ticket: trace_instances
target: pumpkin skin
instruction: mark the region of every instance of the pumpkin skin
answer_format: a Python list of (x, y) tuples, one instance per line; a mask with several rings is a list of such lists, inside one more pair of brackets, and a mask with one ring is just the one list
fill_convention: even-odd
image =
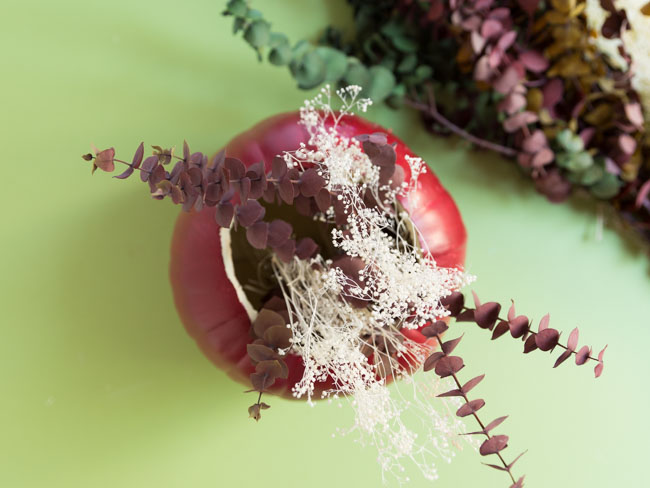
[[(205, 355), (232, 378), (248, 386), (250, 373), (254, 372), (254, 367), (247, 354), (246, 346), (254, 340), (250, 332), (251, 322), (243, 305), (239, 302), (235, 289), (226, 275), (221, 249), (220, 230), (214, 219), (214, 207), (205, 207), (201, 212), (180, 213), (175, 227), (171, 249), (170, 276), (176, 307), (187, 332), (193, 337)], [(412, 194), (410, 202), (400, 200), (421, 232), (423, 243), (440, 267), (463, 267), (466, 245), (466, 231), (459, 212), (453, 200), (432, 171), (426, 168), (426, 172), (420, 175), (418, 187)], [(263, 160), (268, 171), (275, 156), (283, 152), (297, 149), (300, 143), (309, 140), (306, 131), (299, 123), (299, 113), (293, 112), (277, 115), (263, 121), (226, 144), (226, 155), (240, 159), (247, 166)], [(404, 156), (415, 156), (406, 145), (383, 128), (356, 116), (345, 116), (339, 124), (337, 131), (346, 137), (377, 132), (388, 133), (388, 143), (396, 143), (397, 164), (404, 168), (406, 182), (410, 177), (410, 170)], [(291, 388), (302, 378), (304, 367), (301, 356), (289, 354), (284, 358), (289, 370), (288, 379), (277, 379), (269, 392), (291, 398)], [(402, 330), (406, 337), (419, 343), (427, 339), (417, 330)]]

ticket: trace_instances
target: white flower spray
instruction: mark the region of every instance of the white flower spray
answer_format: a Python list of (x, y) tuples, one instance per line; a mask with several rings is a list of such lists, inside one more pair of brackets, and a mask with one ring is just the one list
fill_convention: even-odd
[[(410, 374), (414, 365), (420, 364), (431, 352), (432, 346), (409, 341), (399, 329), (416, 329), (447, 314), (439, 300), (468, 283), (472, 278), (457, 269), (439, 267), (421, 246), (416, 227), (396, 200), (397, 195), (406, 199), (418, 185), (418, 177), (425, 169), (420, 158), (407, 158), (411, 173), (410, 181), (396, 184), (380, 182), (380, 168), (372, 162), (357, 140), (344, 137), (337, 133), (337, 126), (344, 116), (356, 110), (364, 112), (372, 101), (359, 98), (360, 86), (350, 86), (336, 92), (343, 105), (336, 113), (332, 108), (332, 93), (326, 86), (315, 99), (306, 102), (301, 111), (301, 121), (310, 135), (309, 143), (283, 156), (289, 165), (298, 168), (316, 167), (327, 183), (327, 188), (346, 209), (346, 223), (331, 230), (333, 245), (351, 258), (359, 259), (364, 266), (356, 283), (331, 261), (318, 257), (309, 262), (296, 259), (288, 263), (273, 258), (273, 269), (287, 304), (293, 337), (290, 351), (301, 356), (305, 364), (304, 376), (294, 387), (294, 397), (306, 397), (311, 405), (317, 382), (333, 381), (332, 388), (322, 393), (323, 397), (348, 399), (355, 409), (355, 424), (341, 433), (359, 432), (361, 443), (376, 445), (384, 479), (390, 473), (400, 482), (408, 481), (405, 464), (411, 460), (427, 479), (437, 479), (436, 460), (451, 460), (461, 424), (454, 414), (460, 403), (436, 401), (436, 408), (431, 404), (436, 394), (448, 389), (443, 380), (416, 381)], [(400, 378), (402, 383), (388, 390), (386, 378)], [(346, 299), (367, 301), (368, 307), (355, 308)], [(365, 197), (371, 194), (377, 205), (367, 206)], [(321, 220), (331, 221), (335, 214), (330, 210)]]

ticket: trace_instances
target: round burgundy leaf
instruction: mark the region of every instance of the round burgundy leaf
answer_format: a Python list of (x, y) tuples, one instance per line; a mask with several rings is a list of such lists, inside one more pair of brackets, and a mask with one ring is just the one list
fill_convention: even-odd
[(292, 336), (291, 330), (284, 325), (278, 325), (276, 326), (272, 326), (265, 330), (263, 337), (266, 342), (270, 345), (276, 348), (286, 348), (290, 346), (290, 340)]
[(265, 209), (261, 204), (254, 200), (249, 200), (243, 205), (239, 205), (237, 209), (237, 219), (238, 223), (244, 227), (249, 227), (259, 220), (262, 219), (265, 213)]
[(274, 359), (277, 355), (275, 351), (268, 347), (262, 344), (247, 344), (247, 351), (250, 358), (254, 361), (262, 361)]
[(287, 165), (284, 159), (280, 156), (276, 156), (272, 162), (272, 177), (279, 180), (281, 178), (287, 173)]
[(537, 349), (535, 334), (531, 334), (526, 340), (524, 344), (524, 353), (528, 353), (536, 349)]
[(496, 91), (504, 95), (506, 95), (513, 90), (515, 86), (519, 83), (520, 79), (519, 73), (515, 67), (509, 66), (499, 78), (494, 82), (493, 87)]
[(500, 337), (509, 331), (509, 327), (508, 323), (504, 321), (500, 321), (496, 326), (493, 331), (492, 338), (490, 339), (494, 340)]
[(147, 157), (142, 164), (141, 168), (140, 177), (143, 182), (147, 181), (151, 172), (158, 163), (158, 156), (156, 155)]
[(538, 331), (540, 332), (548, 327), (550, 320), (550, 314), (547, 313), (546, 315), (542, 317), (539, 324)]
[(535, 73), (539, 73), (547, 70), (549, 66), (549, 62), (539, 51), (530, 50), (520, 53), (519, 59), (526, 68), (527, 69)]
[(443, 321), (438, 321), (425, 327), (420, 331), (425, 337), (434, 337), (444, 332), (448, 329), (448, 325)]
[(462, 392), (466, 394), (470, 391), (476, 386), (484, 379), (485, 375), (485, 374), (476, 377), (466, 382), (462, 387)]
[(300, 259), (307, 259), (311, 257), (315, 254), (318, 249), (318, 246), (314, 240), (308, 237), (300, 240), (296, 247), (296, 256)]
[(565, 361), (571, 356), (572, 352), (571, 350), (567, 349), (560, 355), (554, 364), (553, 368), (557, 367)]
[(290, 178), (286, 175), (278, 182), (278, 192), (282, 200), (286, 203), (290, 205), (293, 203), (294, 195), (294, 187), (292, 182)]
[(246, 234), (247, 240), (251, 246), (257, 249), (263, 249), (267, 246), (269, 226), (266, 222), (261, 221), (255, 223), (246, 230)]
[(480, 455), (484, 456), (497, 453), (501, 451), (506, 448), (508, 443), (509, 437), (505, 435), (497, 435), (483, 442), (479, 449)]
[(585, 363), (589, 358), (589, 356), (591, 352), (591, 348), (585, 345), (576, 353), (576, 357), (575, 359), (576, 365), (581, 365)]
[(506, 420), (508, 416), (503, 416), (497, 418), (489, 423), (485, 428), (484, 432), (487, 433), (494, 429)]
[(441, 344), (441, 348), (444, 354), (448, 355), (451, 354), (461, 340), (464, 334), (459, 337), (458, 338), (447, 341)]
[(310, 168), (305, 170), (300, 177), (300, 192), (306, 197), (315, 197), (325, 185), (326, 183), (325, 179), (318, 174), (318, 170), (314, 168)]
[(238, 180), (244, 177), (246, 172), (246, 168), (244, 164), (239, 159), (230, 157), (226, 157), (224, 163), (225, 168), (229, 171), (230, 175), (230, 179)]
[(321, 212), (326, 212), (330, 208), (331, 202), (331, 196), (328, 190), (323, 187), (318, 193), (315, 198), (316, 203), (318, 207)]
[(423, 371), (427, 372), (434, 368), (436, 364), (440, 359), (444, 357), (444, 356), (443, 352), (437, 351), (428, 356), (423, 365)]
[(462, 358), (455, 356), (445, 356), (438, 361), (435, 365), (435, 373), (442, 378), (450, 376), (456, 373), (462, 369), (464, 365)]
[(544, 133), (541, 129), (537, 129), (528, 137), (524, 141), (522, 145), (523, 150), (529, 153), (536, 153), (542, 149), (547, 146), (547, 139)]
[(559, 338), (559, 333), (556, 329), (550, 328), (545, 328), (535, 335), (535, 342), (538, 348), (543, 351), (548, 351), (552, 349), (557, 345)]
[(285, 327), (286, 323), (283, 317), (278, 312), (266, 308), (262, 308), (256, 317), (253, 323), (253, 330), (258, 337), (264, 337), (264, 333), (272, 327), (279, 326)]
[(474, 318), (477, 324), (482, 328), (487, 329), (491, 329), (497, 321), (501, 306), (498, 302), (488, 302), (479, 306), (474, 312)]
[(286, 263), (290, 262), (293, 258), (296, 252), (296, 241), (292, 239), (289, 239), (279, 246), (275, 247), (274, 250), (277, 255), (282, 261)]
[(569, 336), (567, 343), (567, 347), (570, 351), (574, 351), (577, 347), (579, 335), (579, 331), (577, 327), (572, 330), (572, 331)]
[(274, 220), (269, 224), (268, 241), (268, 246), (275, 248), (276, 247), (282, 244), (289, 239), (293, 230), (291, 225), (285, 221), (281, 220)]
[(485, 401), (482, 399), (475, 399), (463, 405), (457, 410), (456, 415), (459, 417), (464, 417), (473, 414), (479, 410), (485, 405)]
[(441, 305), (448, 310), (452, 316), (456, 316), (460, 313), (463, 308), (464, 304), (464, 295), (459, 292), (452, 292), (451, 294), (445, 297), (440, 300)]
[(503, 127), (506, 132), (510, 133), (514, 132), (523, 127), (538, 121), (539, 118), (538, 115), (533, 112), (527, 111), (523, 111), (515, 114), (506, 119), (503, 123)]
[(220, 227), (226, 228), (230, 227), (234, 214), (234, 208), (232, 203), (228, 202), (224, 202), (216, 206), (215, 219), (217, 223)]

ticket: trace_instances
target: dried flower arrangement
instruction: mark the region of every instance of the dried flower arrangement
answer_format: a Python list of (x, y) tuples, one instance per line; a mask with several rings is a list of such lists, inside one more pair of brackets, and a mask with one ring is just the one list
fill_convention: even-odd
[[(184, 145), (181, 157), (157, 145), (147, 158), (141, 143), (130, 163), (116, 158), (113, 147), (82, 156), (93, 168), (112, 173), (116, 162), (127, 166), (116, 178), (126, 179), (137, 171), (155, 199), (169, 198), (185, 210), (179, 218), (172, 247), (171, 276), (176, 304), (185, 326), (208, 357), (237, 380), (251, 386), (256, 399), (247, 412), (256, 421), (269, 406), (263, 395), (271, 393), (314, 401), (318, 398), (349, 399), (355, 411), (354, 431), (376, 446), (382, 471), (406, 482), (404, 462), (412, 461), (428, 479), (436, 479), (436, 458), (451, 460), (459, 433), (482, 440), (474, 444), (481, 456), (495, 456), (497, 463), (487, 465), (508, 475), (512, 487), (522, 487), (524, 478), (514, 476), (513, 466), (522, 454), (507, 462), (504, 454), (509, 436), (492, 433), (507, 417), (485, 422), (479, 415), (486, 401), (469, 395), (484, 378), (484, 374), (463, 381), (459, 374), (466, 364), (455, 352), (463, 336), (442, 340), (452, 322), (473, 322), (490, 332), (493, 340), (507, 334), (523, 342), (523, 352), (561, 350), (554, 367), (572, 357), (578, 366), (593, 360), (596, 378), (602, 373), (604, 348), (595, 358), (589, 346), (578, 347), (577, 327), (561, 345), (559, 331), (549, 326), (549, 315), (542, 318), (535, 332), (527, 316), (515, 314), (514, 302), (503, 317), (500, 303), (480, 301), (474, 293), (474, 307), (467, 307), (460, 289), (474, 279), (463, 270), (466, 232), (456, 206), (430, 169), (393, 135), (353, 114), (355, 110), (365, 111), (371, 100), (359, 99), (359, 85), (337, 90), (343, 106), (334, 112), (329, 86), (297, 113), (283, 114), (267, 120), (240, 136), (211, 158)], [(479, 429), (464, 434), (463, 418), (474, 417)], [(411, 375), (420, 368), (434, 375), (424, 379)], [(386, 385), (396, 379), (396, 395)], [(417, 418), (415, 430), (407, 419)], [(448, 397), (443, 404), (436, 397)]]
[(544, 3), (539, 0), (348, 0), (354, 11), (355, 37), (347, 42), (339, 30), (329, 27), (315, 47), (304, 40), (291, 46), (286, 36), (272, 31), (260, 12), (248, 7), (245, 0), (230, 0), (223, 14), (234, 16), (234, 32), (243, 31), (244, 38), (256, 51), (260, 60), (266, 52), (271, 64), (288, 66), (299, 87), (307, 90), (323, 83), (356, 84), (363, 87), (365, 95), (397, 108), (406, 105), (421, 111), (426, 126), (435, 133), (458, 135), (476, 146), (517, 160), (519, 167), (534, 180), (536, 189), (554, 202), (564, 201), (574, 189), (589, 193), (596, 198), (610, 201), (624, 221), (650, 241), (650, 143), (647, 118), (650, 107), (650, 63), (647, 59), (647, 32), (650, 25), (650, 4), (645, 0), (552, 0)]

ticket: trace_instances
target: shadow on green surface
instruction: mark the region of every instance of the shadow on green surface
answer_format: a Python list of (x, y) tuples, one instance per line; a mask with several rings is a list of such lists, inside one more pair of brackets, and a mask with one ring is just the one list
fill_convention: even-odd
[[(140, 181), (127, 183), (139, 188), (123, 191), (108, 203), (96, 209), (85, 218), (66, 222), (65, 241), (61, 244), (65, 251), (54, 254), (60, 274), (66, 277), (67, 286), (56, 289), (56, 312), (64, 325), (58, 333), (62, 339), (59, 354), (78, 359), (75, 363), (87, 369), (86, 373), (96, 377), (86, 379), (109, 391), (125, 391), (152, 386), (157, 390), (165, 389), (166, 376), (172, 378), (170, 385), (184, 377), (183, 389), (242, 390), (206, 359), (186, 333), (175, 311), (168, 276), (169, 247), (177, 209), (167, 202), (157, 202), (149, 199)], [(68, 372), (78, 375), (72, 368)]]

